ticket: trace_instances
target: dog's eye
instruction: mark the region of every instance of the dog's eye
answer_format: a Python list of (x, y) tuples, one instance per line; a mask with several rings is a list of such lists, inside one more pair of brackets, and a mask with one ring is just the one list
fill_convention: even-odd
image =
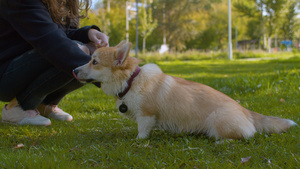
[(99, 63), (94, 59), (93, 58), (92, 64), (95, 65)]

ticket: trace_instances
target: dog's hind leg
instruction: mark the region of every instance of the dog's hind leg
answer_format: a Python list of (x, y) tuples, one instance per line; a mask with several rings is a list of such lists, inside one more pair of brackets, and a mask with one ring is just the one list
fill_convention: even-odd
[(137, 117), (138, 130), (138, 134), (137, 139), (143, 139), (148, 137), (152, 129), (155, 125), (156, 123), (155, 116), (153, 115), (151, 116), (141, 116)]
[(241, 112), (233, 112), (233, 113), (229, 111), (225, 113), (223, 109), (223, 112), (214, 112), (209, 115), (205, 122), (206, 126), (207, 133), (210, 137), (214, 137), (217, 139), (223, 138), (232, 139), (239, 139), (252, 137), (255, 134), (256, 130), (252, 122), (252, 119), (248, 117)]

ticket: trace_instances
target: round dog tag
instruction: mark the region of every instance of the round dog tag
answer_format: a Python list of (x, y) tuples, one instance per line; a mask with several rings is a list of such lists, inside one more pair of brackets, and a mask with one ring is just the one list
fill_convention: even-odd
[(119, 107), (119, 111), (122, 113), (126, 113), (128, 109), (127, 104), (126, 106), (123, 102)]

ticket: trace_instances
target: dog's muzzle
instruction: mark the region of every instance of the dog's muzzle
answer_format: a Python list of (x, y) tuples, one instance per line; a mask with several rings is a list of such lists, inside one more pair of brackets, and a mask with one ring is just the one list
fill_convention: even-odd
[(99, 88), (101, 88), (101, 82), (97, 82), (93, 79), (79, 79), (77, 76), (79, 72), (79, 70), (78, 69), (74, 69), (72, 72), (75, 79), (76, 79), (82, 82), (87, 83), (92, 83)]

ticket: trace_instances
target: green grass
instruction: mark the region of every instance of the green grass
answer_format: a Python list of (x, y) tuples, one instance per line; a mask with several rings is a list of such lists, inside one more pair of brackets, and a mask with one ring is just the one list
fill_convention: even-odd
[[(253, 138), (240, 140), (226, 141), (220, 144), (213, 139), (202, 136), (183, 134), (173, 134), (169, 132), (154, 129), (149, 139), (141, 140), (136, 140), (137, 132), (137, 124), (119, 115), (116, 108), (114, 98), (104, 95), (102, 91), (91, 84), (86, 86), (66, 96), (59, 106), (74, 116), (74, 122), (59, 122), (52, 119), (52, 125), (48, 127), (26, 126), (17, 126), (0, 123), (0, 168), (171, 168), (296, 168), (300, 166), (300, 131), (299, 126), (293, 127), (287, 133), (266, 135), (257, 133)], [(300, 125), (300, 57), (282, 59), (254, 61), (236, 60), (232, 61), (224, 60), (180, 61), (171, 61), (157, 62), (165, 73), (208, 85), (228, 95), (247, 108), (265, 115), (271, 115), (291, 119)], [(241, 158), (251, 157), (247, 163), (241, 163)], [(18, 143), (24, 144), (23, 148), (15, 149)], [(1, 102), (1, 107), (5, 104)]]
[[(143, 53), (139, 54), (139, 58), (144, 62), (154, 62), (156, 63), (160, 61), (180, 61), (193, 60), (197, 61), (202, 60), (224, 60), (228, 59), (228, 53), (219, 51), (220, 52), (203, 52), (192, 50), (190, 51), (183, 52), (181, 53), (177, 52), (173, 53), (173, 52), (161, 54), (159, 54), (156, 52)], [(295, 57), (296, 56), (300, 57), (300, 50), (295, 50), (292, 52), (281, 52), (269, 53), (261, 51), (242, 52), (236, 51), (233, 52), (233, 58), (236, 59), (250, 59), (255, 58), (266, 59), (287, 58)], [(134, 56), (134, 53), (131, 54)]]

